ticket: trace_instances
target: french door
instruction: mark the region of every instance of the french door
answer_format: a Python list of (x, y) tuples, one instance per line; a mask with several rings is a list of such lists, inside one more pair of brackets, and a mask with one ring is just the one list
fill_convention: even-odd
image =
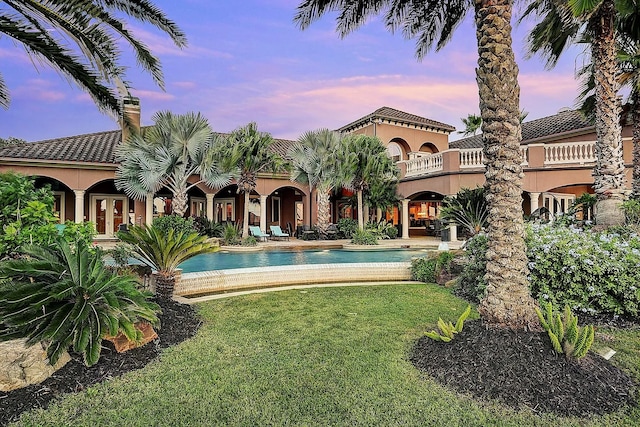
[(118, 231), (120, 224), (127, 224), (128, 212), (128, 198), (125, 196), (101, 195), (91, 195), (91, 220), (95, 225), (98, 237), (112, 237)]

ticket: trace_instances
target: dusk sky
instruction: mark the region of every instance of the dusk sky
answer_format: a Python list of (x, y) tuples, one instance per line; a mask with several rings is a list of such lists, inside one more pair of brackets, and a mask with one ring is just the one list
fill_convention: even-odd
[[(200, 112), (206, 116), (215, 131), (226, 132), (255, 120), (259, 129), (279, 138), (296, 139), (305, 131), (323, 128), (335, 129), (385, 106), (446, 123), (461, 129), (461, 119), (471, 113), (479, 114), (475, 69), (477, 60), (475, 32), (471, 16), (458, 28), (452, 41), (441, 52), (432, 52), (420, 62), (416, 60), (414, 41), (389, 33), (378, 18), (343, 39), (336, 34), (334, 16), (328, 15), (303, 32), (292, 22), (299, 0), (245, 0), (241, 1), (203, 0), (155, 0), (156, 4), (186, 32), (189, 44), (184, 50), (177, 49), (166, 36), (143, 24), (133, 23), (133, 30), (161, 60), (165, 76), (166, 92), (155, 86), (150, 77), (138, 71), (134, 59), (127, 59), (133, 95), (140, 97), (143, 125), (153, 125), (151, 117), (156, 111), (169, 110), (175, 113)], [(0, 70), (11, 93), (12, 101), (8, 110), (0, 110), (0, 138), (15, 137), (33, 141), (117, 129), (117, 122), (111, 117), (100, 113), (88, 96), (44, 65), (35, 68), (31, 59), (11, 41), (4, 37), (0, 39)], [(521, 108), (529, 113), (528, 120), (555, 114), (562, 107), (572, 107), (578, 90), (573, 73), (585, 59), (579, 50), (567, 54), (554, 70), (547, 72), (540, 57), (525, 59), (524, 39), (532, 22), (515, 25), (514, 48), (520, 69)], [(451, 140), (461, 136), (453, 134)]]

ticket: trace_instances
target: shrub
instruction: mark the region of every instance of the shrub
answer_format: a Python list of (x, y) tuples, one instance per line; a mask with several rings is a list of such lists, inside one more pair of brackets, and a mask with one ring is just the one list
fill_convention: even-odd
[(150, 295), (136, 289), (137, 281), (133, 276), (120, 276), (109, 272), (103, 264), (101, 251), (91, 251), (82, 239), (72, 246), (59, 237), (53, 248), (32, 245), (24, 247), (25, 258), (0, 262), (0, 277), (11, 279), (10, 285), (4, 285), (0, 300), (0, 316), (2, 323), (0, 330), (0, 340), (26, 337), (30, 345), (41, 341), (48, 342), (47, 351), (51, 364), (55, 364), (59, 357), (72, 345), (73, 350), (82, 354), (86, 365), (90, 366), (96, 363), (100, 356), (102, 340), (105, 334), (116, 335), (121, 332), (130, 340), (139, 341), (143, 336), (133, 323), (144, 320), (154, 324), (158, 323), (157, 313), (159, 306), (146, 300)]
[(449, 342), (453, 339), (455, 334), (459, 333), (463, 330), (464, 322), (467, 319), (471, 312), (471, 305), (469, 305), (465, 311), (460, 315), (455, 325), (450, 322), (444, 322), (440, 316), (437, 324), (439, 329), (440, 333), (439, 333), (434, 330), (430, 332), (425, 333), (426, 336), (434, 340), (438, 341)]
[(441, 251), (434, 255), (423, 258), (412, 259), (411, 264), (411, 272), (412, 280), (421, 281), (427, 283), (435, 283), (438, 276), (443, 272), (448, 272), (452, 261), (454, 257), (453, 253), (449, 251)]
[(176, 234), (181, 232), (184, 233), (190, 233), (199, 231), (195, 227), (193, 218), (184, 218), (180, 216), (176, 215), (167, 215), (155, 218), (152, 223), (153, 227), (168, 236), (169, 230), (173, 230)]
[(358, 228), (358, 222), (351, 218), (342, 218), (338, 220), (337, 227), (341, 237), (347, 239), (351, 239)]
[(631, 199), (624, 202), (621, 207), (625, 215), (625, 220), (627, 225), (639, 227), (640, 225), (640, 200)]
[(488, 205), (485, 199), (485, 192), (483, 187), (478, 187), (474, 189), (462, 188), (456, 195), (445, 197), (440, 213), (440, 217), (444, 223), (452, 222), (460, 225), (472, 236), (477, 234), (488, 226), (488, 222), (489, 214)]
[(258, 240), (253, 236), (252, 235), (245, 237), (242, 241), (242, 246), (250, 247), (255, 246), (258, 244)]
[(242, 232), (238, 226), (231, 223), (225, 223), (222, 238), (222, 244), (229, 246), (239, 245), (242, 243), (241, 236)]
[(356, 230), (352, 237), (352, 243), (359, 245), (378, 245), (378, 235), (371, 230), (366, 229), (364, 230)]
[[(636, 316), (640, 315), (640, 290), (638, 286), (640, 282), (640, 238), (636, 233), (630, 232), (623, 235), (609, 231), (597, 232), (590, 230), (581, 230), (574, 227), (563, 227), (535, 224), (529, 224), (527, 228), (527, 254), (529, 261), (531, 292), (534, 298), (558, 306), (569, 305), (572, 310), (593, 315), (617, 315)], [(459, 296), (476, 301), (483, 296), (486, 285), (483, 278), (486, 265), (486, 237), (477, 236), (470, 240), (467, 247), (469, 262), (459, 278), (456, 292)]]
[(583, 327), (578, 327), (578, 318), (571, 311), (568, 305), (565, 306), (563, 317), (553, 311), (552, 303), (544, 304), (544, 312), (536, 307), (536, 312), (542, 327), (547, 332), (555, 351), (560, 354), (564, 353), (567, 358), (574, 358), (578, 359), (584, 357), (593, 343), (594, 337), (594, 329), (592, 325), (588, 325)]
[(424, 257), (426, 258), (420, 258), (412, 259), (411, 264), (411, 276), (412, 280), (420, 281), (427, 283), (435, 283), (436, 279), (436, 259), (434, 258)]
[(454, 293), (458, 296), (473, 302), (479, 302), (485, 293), (486, 283), (484, 277), (486, 269), (486, 255), (488, 239), (486, 235), (479, 234), (467, 241), (465, 255), (468, 259), (457, 281)]
[(200, 234), (210, 237), (222, 237), (223, 235), (224, 227), (222, 223), (217, 223), (210, 220), (204, 216), (192, 217), (194, 229)]
[(640, 281), (640, 238), (633, 233), (627, 237), (607, 231), (602, 232), (584, 231), (572, 227), (566, 228), (543, 226), (530, 226), (527, 233), (527, 247), (532, 295), (539, 300), (559, 306), (569, 305), (573, 310), (594, 315), (619, 315), (638, 316), (640, 312), (640, 290), (637, 285)]
[(129, 265), (129, 261), (133, 253), (131, 248), (129, 245), (119, 242), (114, 248), (108, 251), (108, 253), (113, 259), (116, 266), (121, 269), (125, 268)]

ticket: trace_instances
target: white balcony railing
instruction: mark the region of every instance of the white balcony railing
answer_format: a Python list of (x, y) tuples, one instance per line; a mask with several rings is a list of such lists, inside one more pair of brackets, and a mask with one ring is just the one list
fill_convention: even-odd
[(436, 153), (431, 155), (418, 157), (405, 161), (406, 169), (405, 177), (409, 177), (429, 174), (443, 170), (443, 162), (442, 153)]
[(545, 155), (544, 162), (545, 165), (556, 164), (582, 164), (595, 162), (596, 160), (594, 148), (595, 148), (595, 142), (574, 142), (570, 143), (562, 143), (545, 145), (544, 150)]
[(484, 157), (482, 148), (477, 148), (473, 149), (460, 149), (460, 169), (477, 168), (484, 168)]

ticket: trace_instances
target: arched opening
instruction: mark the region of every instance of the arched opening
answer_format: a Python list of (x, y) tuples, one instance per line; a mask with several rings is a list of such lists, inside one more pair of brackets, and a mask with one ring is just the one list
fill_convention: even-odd
[(427, 142), (422, 144), (419, 150), (422, 153), (430, 154), (437, 153), (438, 149), (434, 144), (430, 142)]
[(440, 211), (444, 197), (442, 194), (430, 191), (424, 191), (410, 196), (409, 209), (409, 230), (410, 236), (435, 236), (442, 229), (439, 219), (440, 215)]
[(403, 139), (399, 138), (392, 138), (387, 145), (387, 151), (390, 158), (395, 162), (406, 160), (408, 157), (409, 147), (407, 143)]
[(135, 224), (135, 202), (122, 192), (117, 190), (113, 180), (106, 180), (95, 184), (87, 190), (88, 197), (85, 196), (84, 220), (91, 221), (95, 226), (97, 237), (113, 237), (120, 228), (120, 225)]
[(69, 187), (63, 183), (53, 178), (40, 176), (34, 176), (34, 186), (37, 188), (42, 188), (48, 186), (52, 191), (54, 198), (54, 203), (53, 210), (55, 215), (60, 223), (63, 223), (68, 220), (74, 221), (75, 217), (74, 213), (75, 207), (75, 195)]

